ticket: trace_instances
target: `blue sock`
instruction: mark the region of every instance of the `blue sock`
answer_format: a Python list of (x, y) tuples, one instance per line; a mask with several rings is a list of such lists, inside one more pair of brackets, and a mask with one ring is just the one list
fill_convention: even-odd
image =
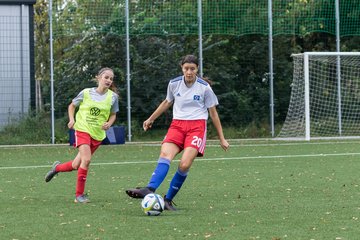
[(188, 174), (188, 172), (182, 172), (178, 169), (173, 178), (170, 184), (170, 186), (166, 195), (166, 199), (171, 200), (173, 199), (180, 189), (186, 178)]
[(165, 158), (159, 158), (158, 163), (155, 169), (147, 186), (149, 188), (154, 191), (158, 188), (165, 178), (168, 172), (170, 165), (170, 160)]

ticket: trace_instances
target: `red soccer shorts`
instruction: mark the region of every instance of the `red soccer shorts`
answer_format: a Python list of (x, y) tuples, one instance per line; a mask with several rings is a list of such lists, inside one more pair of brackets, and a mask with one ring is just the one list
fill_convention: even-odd
[(79, 146), (84, 144), (89, 145), (91, 150), (91, 154), (93, 154), (97, 148), (101, 145), (102, 141), (98, 141), (92, 138), (89, 134), (85, 132), (77, 131), (75, 129), (75, 141), (74, 146), (78, 148)]
[(185, 147), (190, 147), (194, 148), (198, 150), (198, 157), (203, 156), (206, 144), (206, 120), (173, 120), (164, 139), (163, 143), (167, 142), (176, 144), (182, 151)]

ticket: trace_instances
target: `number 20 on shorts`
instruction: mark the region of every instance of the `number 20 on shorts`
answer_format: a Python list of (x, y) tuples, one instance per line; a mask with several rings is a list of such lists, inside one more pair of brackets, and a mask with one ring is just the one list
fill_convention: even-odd
[(202, 139), (196, 136), (193, 136), (193, 141), (192, 139), (191, 144), (195, 146), (200, 147), (201, 143), (202, 143)]

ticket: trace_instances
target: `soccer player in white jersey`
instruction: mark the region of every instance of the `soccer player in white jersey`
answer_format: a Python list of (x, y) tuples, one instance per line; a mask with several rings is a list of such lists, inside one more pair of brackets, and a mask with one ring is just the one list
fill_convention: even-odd
[[(108, 68), (101, 68), (97, 75), (96, 80), (99, 86), (92, 88), (87, 88), (81, 91), (72, 101), (68, 107), (68, 114), (69, 116), (68, 129), (75, 128), (75, 145), (78, 149), (78, 154), (74, 159), (61, 164), (58, 160), (54, 163), (51, 170), (45, 175), (45, 181), (49, 182), (54, 176), (60, 172), (69, 172), (77, 169), (77, 179), (75, 195), (75, 203), (86, 203), (90, 202), (86, 194), (84, 194), (85, 186), (92, 155), (100, 145), (106, 136), (105, 131), (109, 129), (116, 119), (116, 113), (119, 111), (117, 90), (114, 84), (114, 73), (112, 69)], [(75, 109), (79, 107), (76, 117), (75, 123)]]
[(224, 136), (220, 120), (216, 108), (218, 104), (218, 100), (210, 86), (209, 82), (197, 76), (198, 68), (198, 61), (196, 57), (192, 55), (186, 55), (181, 62), (181, 67), (183, 75), (171, 80), (168, 85), (167, 94), (166, 98), (143, 124), (144, 131), (146, 131), (151, 128), (153, 123), (156, 119), (173, 105), (173, 120), (162, 143), (160, 154), (157, 165), (153, 173), (147, 186), (142, 188), (127, 189), (126, 192), (131, 198), (142, 198), (149, 193), (156, 191), (167, 175), (169, 168), (171, 162), (178, 153), (183, 152), (178, 168), (171, 182), (167, 193), (164, 198), (165, 202), (165, 209), (173, 211), (177, 209), (173, 205), (173, 199), (180, 189), (184, 182), (188, 174), (190, 168), (194, 160), (198, 156), (203, 156), (206, 144), (206, 124), (209, 114), (216, 129), (220, 141), (220, 145), (225, 151), (229, 148), (229, 144)]

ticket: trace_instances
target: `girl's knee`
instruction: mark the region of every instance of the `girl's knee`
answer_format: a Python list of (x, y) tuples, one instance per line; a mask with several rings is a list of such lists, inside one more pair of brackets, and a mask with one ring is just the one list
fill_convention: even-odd
[(85, 164), (83, 165), (89, 166), (91, 162), (91, 159), (85, 159), (81, 161)]
[(171, 160), (170, 161), (174, 158), (173, 154), (168, 153), (164, 151), (161, 151), (160, 153), (160, 157), (163, 158)]
[(76, 170), (79, 168), (80, 164), (80, 162), (78, 163), (74, 163), (73, 161), (72, 167), (75, 171)]
[(185, 172), (189, 171), (190, 167), (191, 167), (191, 163), (187, 162), (180, 161), (179, 165), (178, 167), (181, 172)]

